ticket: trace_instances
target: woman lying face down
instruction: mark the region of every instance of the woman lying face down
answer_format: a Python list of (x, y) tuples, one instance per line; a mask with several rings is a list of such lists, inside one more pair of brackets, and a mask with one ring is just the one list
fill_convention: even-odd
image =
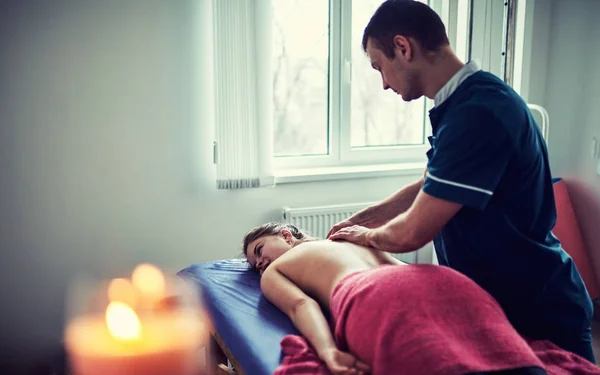
[[(486, 292), (465, 276), (449, 268), (427, 264), (411, 265), (404, 264), (387, 253), (347, 242), (314, 239), (288, 223), (268, 223), (250, 231), (244, 238), (243, 249), (249, 263), (261, 273), (261, 290), (266, 298), (285, 313), (306, 339), (320, 359), (333, 374), (437, 374), (454, 375), (518, 369), (514, 374), (544, 374), (543, 365), (525, 341), (511, 326), (497, 302)], [(327, 321), (322, 309), (329, 313), (331, 320)]]

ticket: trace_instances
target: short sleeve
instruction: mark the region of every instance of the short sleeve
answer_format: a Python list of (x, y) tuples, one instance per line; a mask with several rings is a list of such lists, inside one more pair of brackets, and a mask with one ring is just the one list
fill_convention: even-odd
[(426, 179), (423, 187), (423, 191), (435, 197), (480, 209), (484, 209), (493, 195), (497, 186), (503, 175), (509, 160), (513, 152), (513, 147), (507, 130), (491, 113), (484, 109), (471, 107), (462, 109), (456, 112), (449, 120), (442, 123), (436, 136), (432, 153), (428, 163)]

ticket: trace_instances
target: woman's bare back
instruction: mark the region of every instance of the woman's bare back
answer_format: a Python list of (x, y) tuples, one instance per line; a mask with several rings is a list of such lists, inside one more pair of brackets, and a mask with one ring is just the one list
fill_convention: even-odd
[(405, 264), (387, 253), (346, 242), (338, 242), (326, 240), (301, 243), (273, 262), (270, 267), (274, 267), (303, 291), (329, 310), (331, 294), (340, 280), (351, 273), (362, 271), (386, 264)]

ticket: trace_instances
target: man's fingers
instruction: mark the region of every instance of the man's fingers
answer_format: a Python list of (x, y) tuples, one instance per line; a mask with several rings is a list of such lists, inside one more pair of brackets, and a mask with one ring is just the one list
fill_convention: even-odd
[(339, 222), (334, 225), (329, 232), (326, 237), (328, 239), (336, 232), (348, 227), (353, 226), (353, 224), (352, 222), (348, 220), (344, 220), (344, 221)]
[(343, 239), (347, 239), (347, 234), (341, 230), (336, 232), (329, 238), (329, 239), (333, 241), (336, 240)]
[(328, 238), (335, 234), (337, 232), (346, 228), (348, 227), (342, 225), (336, 224), (330, 231), (327, 237)]
[(327, 235), (326, 239), (327, 238), (328, 238), (336, 232), (338, 231), (338, 225), (334, 225), (336, 226), (333, 226)]

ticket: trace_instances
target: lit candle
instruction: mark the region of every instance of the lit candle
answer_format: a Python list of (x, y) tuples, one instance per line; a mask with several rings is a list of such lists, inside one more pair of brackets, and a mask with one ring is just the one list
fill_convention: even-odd
[(199, 375), (201, 365), (199, 350), (203, 344), (204, 328), (197, 311), (191, 308), (177, 308), (164, 311), (158, 311), (151, 308), (165, 297), (165, 279), (157, 268), (148, 265), (144, 265), (137, 268), (133, 275), (131, 284), (128, 279), (116, 279), (111, 282), (107, 291), (109, 302), (104, 312), (75, 317), (66, 327), (65, 341), (74, 375)]

